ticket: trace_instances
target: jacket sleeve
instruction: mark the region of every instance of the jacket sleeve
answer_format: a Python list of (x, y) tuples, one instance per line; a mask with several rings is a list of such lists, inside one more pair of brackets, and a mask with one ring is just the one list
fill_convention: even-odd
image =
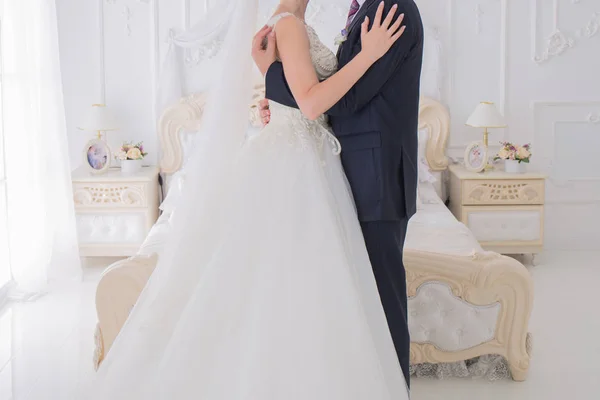
[[(327, 111), (327, 115), (338, 116), (343, 116), (355, 114), (367, 105), (377, 94), (381, 92), (385, 85), (411, 53), (419, 39), (419, 34), (420, 18), (414, 14), (414, 8), (406, 9), (405, 3), (399, 2), (397, 14), (405, 13), (403, 24), (406, 28), (405, 32), (385, 55), (373, 65), (348, 93), (341, 98), (331, 109)], [(378, 2), (374, 2), (367, 13), (371, 22), (374, 20)], [(384, 16), (386, 15), (390, 8), (396, 2), (392, 1), (386, 1)]]
[(268, 70), (265, 78), (266, 94), (266, 98), (289, 107), (299, 108), (292, 94), (284, 74), (283, 64), (277, 61), (272, 64)]

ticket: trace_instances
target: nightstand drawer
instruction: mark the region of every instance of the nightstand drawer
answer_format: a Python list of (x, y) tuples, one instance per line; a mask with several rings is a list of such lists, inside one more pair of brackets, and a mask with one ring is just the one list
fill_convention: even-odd
[(87, 245), (130, 244), (141, 245), (145, 238), (148, 231), (147, 220), (145, 212), (127, 212), (119, 213), (108, 212), (99, 214), (87, 213), (83, 213), (77, 214), (76, 218), (79, 241), (80, 245)]
[(148, 198), (147, 191), (149, 185), (144, 183), (95, 183), (77, 183), (73, 184), (75, 208), (93, 208), (104, 207), (108, 208), (123, 207), (131, 207), (142, 208), (148, 206)]
[(462, 201), (462, 205), (540, 205), (544, 204), (545, 192), (545, 187), (544, 180), (518, 179), (512, 179), (510, 180), (466, 180), (462, 182), (462, 188), (463, 192)]
[(525, 246), (540, 245), (543, 243), (543, 230), (544, 210), (543, 206), (464, 206), (462, 209), (462, 222), (466, 224), (484, 248), (487, 245), (496, 245), (517, 244)]

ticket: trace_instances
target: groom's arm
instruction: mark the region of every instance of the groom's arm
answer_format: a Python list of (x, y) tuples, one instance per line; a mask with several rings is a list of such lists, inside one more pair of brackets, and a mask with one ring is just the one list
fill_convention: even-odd
[(266, 98), (289, 107), (299, 108), (293, 96), (285, 77), (283, 66), (282, 62), (276, 61), (269, 68), (265, 77)]
[[(385, 0), (385, 12), (387, 13), (393, 4), (397, 4), (399, 8), (397, 12), (405, 14), (403, 24), (407, 27), (401, 38), (393, 45), (386, 55), (376, 62), (356, 84), (350, 90), (346, 95), (327, 112), (328, 115), (339, 116), (352, 115), (359, 111), (363, 108), (381, 92), (385, 85), (389, 80), (397, 71), (410, 54), (413, 48), (420, 39), (420, 20), (416, 6), (394, 0)], [(373, 2), (367, 13), (371, 22), (374, 20), (378, 2)]]

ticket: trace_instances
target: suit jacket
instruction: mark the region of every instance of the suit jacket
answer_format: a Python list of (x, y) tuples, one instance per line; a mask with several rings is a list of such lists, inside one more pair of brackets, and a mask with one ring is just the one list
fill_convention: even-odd
[[(342, 162), (353, 192), (360, 221), (396, 221), (410, 217), (416, 212), (418, 141), (418, 118), (421, 72), (423, 53), (423, 26), (418, 8), (413, 0), (385, 0), (385, 16), (393, 4), (398, 4), (397, 15), (404, 13), (405, 32), (384, 57), (377, 61), (346, 95), (327, 112), (334, 132), (342, 146)], [(338, 50), (339, 69), (343, 67), (361, 51), (361, 24), (367, 15), (373, 21), (380, 0), (366, 0), (350, 26), (347, 39)], [(266, 95), (268, 99), (287, 106), (298, 108), (286, 80), (282, 64), (276, 61), (269, 69), (266, 76)]]

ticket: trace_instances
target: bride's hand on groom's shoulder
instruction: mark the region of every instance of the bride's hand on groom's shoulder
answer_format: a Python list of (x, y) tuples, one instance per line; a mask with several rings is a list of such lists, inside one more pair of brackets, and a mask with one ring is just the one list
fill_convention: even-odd
[[(265, 76), (270, 66), (276, 59), (276, 41), (275, 32), (272, 27), (265, 26), (259, 31), (258, 31), (253, 40), (252, 49), (252, 56), (258, 68), (263, 76)], [(266, 39), (266, 47), (264, 44)]]
[(362, 24), (361, 39), (362, 47), (361, 53), (373, 63), (377, 61), (387, 53), (391, 47), (403, 34), (406, 27), (401, 25), (404, 19), (404, 14), (400, 14), (394, 23), (394, 17), (398, 8), (397, 4), (393, 6), (384, 20), (383, 18), (384, 6), (383, 0), (377, 10), (371, 29), (369, 31), (369, 19), (367, 16)]

